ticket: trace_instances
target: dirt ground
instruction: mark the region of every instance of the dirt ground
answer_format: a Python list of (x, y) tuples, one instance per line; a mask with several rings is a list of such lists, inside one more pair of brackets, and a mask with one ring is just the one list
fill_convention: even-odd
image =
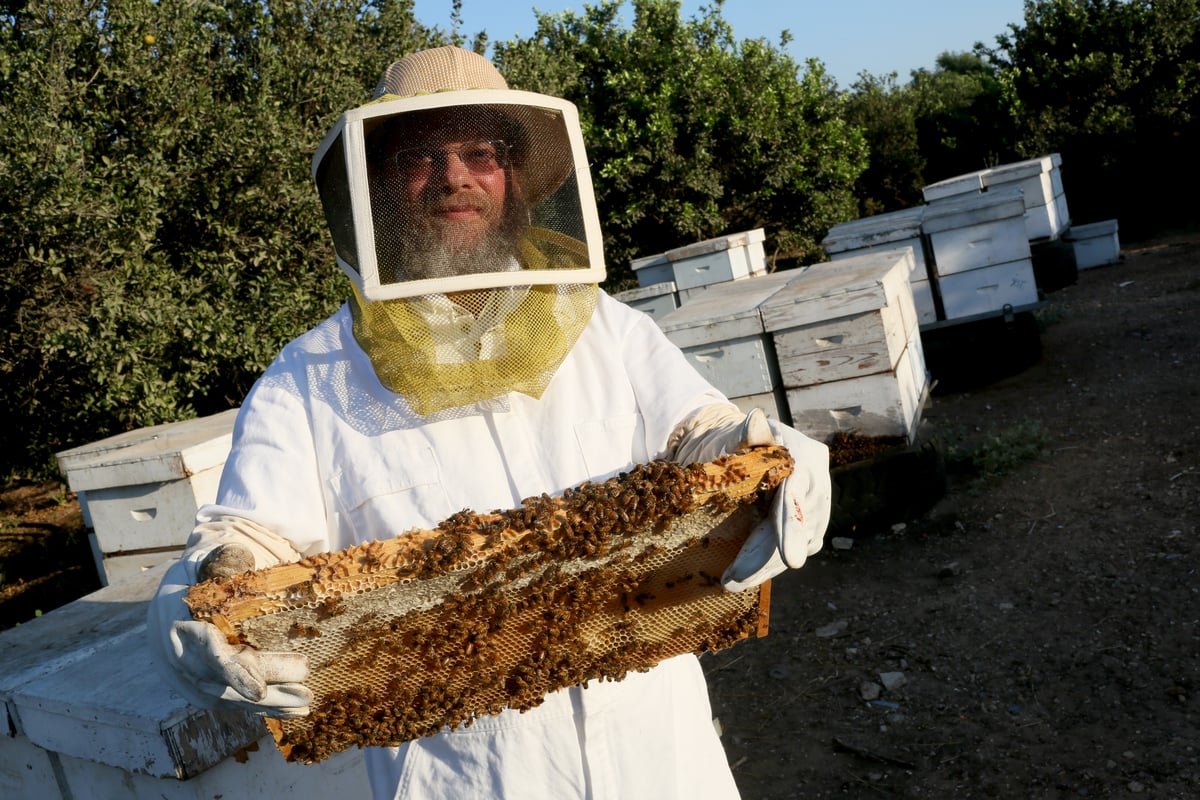
[[(924, 416), (944, 434), (951, 455), (949, 491), (930, 512), (836, 550), (830, 545), (804, 567), (773, 582), (770, 635), (704, 658), (714, 705), (742, 794), (747, 798), (1200, 798), (1200, 529), (1200, 242), (1179, 238), (1125, 251), (1121, 263), (1080, 271), (1077, 283), (1048, 294), (1040, 363), (980, 389), (935, 396)], [(1040, 443), (1037, 453), (995, 478), (985, 469), (1024, 440)], [(984, 474), (955, 467), (986, 453)]]
[[(1197, 579), (1200, 487), (1200, 239), (1177, 237), (1126, 249), (1121, 263), (1080, 272), (1077, 283), (1052, 292), (1040, 313), (1042, 358), (1028, 369), (968, 391), (936, 393), (924, 416), (947, 442), (950, 489), (930, 512), (826, 549), (805, 566), (774, 581), (769, 636), (702, 658), (730, 762), (745, 800), (797, 798), (1200, 798), (1200, 583)], [(0, 630), (97, 588), (75, 497), (53, 485), (9, 487), (0, 497)]]

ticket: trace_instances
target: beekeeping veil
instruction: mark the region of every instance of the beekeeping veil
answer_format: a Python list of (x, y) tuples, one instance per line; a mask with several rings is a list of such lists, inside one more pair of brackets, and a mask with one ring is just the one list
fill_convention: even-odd
[(386, 68), (370, 103), (343, 113), (313, 158), (313, 174), (332, 235), (337, 262), (353, 283), (354, 336), (370, 357), (381, 383), (405, 397), (416, 413), (424, 415), (516, 391), (538, 398), (590, 319), (604, 272), (599, 225), (576, 109), (563, 99), (511, 89), (490, 61), (458, 47), (442, 47), (412, 54)]

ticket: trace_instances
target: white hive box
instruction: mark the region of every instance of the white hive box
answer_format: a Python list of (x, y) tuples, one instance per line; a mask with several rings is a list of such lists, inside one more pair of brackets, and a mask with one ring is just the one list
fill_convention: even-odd
[(1046, 156), (997, 166), (950, 178), (924, 187), (922, 191), (926, 201), (931, 204), (975, 194), (1020, 189), (1025, 206), (1024, 217), (1027, 238), (1032, 241), (1058, 238), (1069, 225), (1069, 216), (1061, 174), (1061, 155), (1055, 153)]
[(732, 400), (752, 398), (744, 402), (765, 402), (764, 395), (774, 395), (779, 384), (778, 369), (770, 340), (764, 329), (758, 306), (801, 274), (797, 269), (733, 282), (701, 296), (656, 321), (668, 338), (679, 348), (690, 363), (714, 386)]
[(989, 316), (1007, 310), (1022, 310), (1039, 304), (1041, 300), (1031, 258), (1027, 258), (944, 276), (937, 280), (946, 320), (962, 320), (972, 317)]
[(673, 276), (670, 263), (663, 253), (634, 259), (631, 263), (631, 268), (640, 286), (645, 287), (658, 285), (667, 282), (673, 283)]
[(1070, 225), (1060, 167), (1062, 158), (1056, 153), (1043, 157), (998, 166), (983, 171), (984, 191), (995, 191), (1007, 189), (1020, 189), (1025, 203), (1024, 217), (1028, 239), (1034, 241), (1045, 239), (1057, 239)]
[(1063, 238), (1071, 243), (1078, 269), (1086, 269), (1107, 264), (1115, 263), (1120, 260), (1120, 254), (1117, 218), (1078, 226), (1071, 226)]
[(614, 298), (657, 319), (679, 307), (679, 298), (672, 280), (615, 293)]
[(929, 239), (935, 275), (939, 283), (948, 275), (1031, 258), (1031, 249), (1025, 232), (1023, 199), (1019, 189), (963, 196), (938, 202), (927, 207), (922, 226)]
[(923, 324), (935, 322), (938, 318), (928, 263), (926, 259), (922, 222), (926, 206), (917, 206), (894, 212), (888, 212), (839, 224), (832, 227), (821, 244), (832, 262), (866, 253), (909, 247), (913, 255), (913, 267), (909, 279), (919, 320)]
[(977, 171), (942, 180), (926, 186), (922, 190), (922, 195), (927, 203), (932, 203), (965, 195), (977, 194), (983, 191), (984, 185), (981, 171)]
[(916, 311), (908, 278), (913, 258), (910, 249), (874, 252), (811, 267), (762, 305), (763, 324), (773, 339), (793, 426), (822, 441), (840, 431), (869, 436), (914, 436), (928, 385)]
[(162, 566), (119, 585), (109, 586), (20, 626), (0, 633), (0, 797), (10, 800), (79, 800), (83, 798), (128, 798), (132, 800), (199, 800), (217, 797), (362, 797), (370, 795), (360, 750), (348, 751), (316, 766), (287, 763), (257, 717), (243, 712), (214, 712), (191, 708), (159, 678), (147, 645), (146, 607), (162, 576)]
[(92, 534), (101, 580), (111, 584), (178, 555), (193, 527), (195, 513), (201, 505), (215, 500), (221, 472), (230, 449), (237, 408), (215, 415), (139, 429), (56, 454), (59, 468), (78, 497)]
[(765, 234), (763, 228), (714, 238), (670, 250), (663, 254), (670, 263), (673, 280), (680, 291), (708, 285), (733, 281), (753, 276), (763, 275), (767, 273), (764, 245)]

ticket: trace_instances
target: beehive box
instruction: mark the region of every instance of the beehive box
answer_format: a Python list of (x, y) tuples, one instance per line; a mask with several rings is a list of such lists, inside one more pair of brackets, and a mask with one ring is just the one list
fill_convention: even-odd
[(680, 291), (767, 274), (764, 245), (765, 233), (761, 228), (706, 240), (670, 250), (663, 254), (670, 264), (673, 280)]
[(925, 200), (930, 204), (982, 193), (1019, 190), (1022, 194), (1025, 210), (1023, 214), (1027, 238), (1032, 241), (1057, 238), (1069, 227), (1069, 217), (1061, 173), (1061, 156), (1055, 153), (1046, 156), (997, 166), (958, 176), (928, 185), (922, 189)]
[(215, 500), (220, 474), (232, 443), (232, 431), (237, 408), (215, 415), (139, 429), (58, 453), (58, 465), (72, 491), (78, 495), (90, 533), (101, 579), (105, 584), (119, 581), (172, 558), (180, 552), (193, 527), (195, 514), (200, 506)]
[(672, 280), (615, 293), (614, 298), (655, 318), (659, 318), (679, 307), (679, 298)]
[(248, 712), (202, 710), (190, 706), (159, 677), (146, 633), (146, 607), (163, 575), (160, 568), (123, 583), (107, 587), (0, 634), (0, 795), (7, 800), (77, 800), (81, 798), (120, 798), (124, 800), (200, 800), (221, 797), (364, 797), (370, 795), (361, 751), (350, 751), (312, 768), (288, 763), (275, 747), (258, 716)]
[(1021, 193), (1016, 190), (963, 196), (927, 206), (922, 226), (928, 236), (936, 275), (939, 285), (946, 276), (967, 271), (1031, 258), (1031, 251), (1024, 223), (1024, 204)]
[(673, 284), (673, 275), (670, 262), (663, 253), (634, 259), (631, 263), (631, 268), (640, 286), (645, 287), (658, 285), (669, 282)]
[(1042, 302), (1031, 259), (1025, 258), (1014, 261), (956, 273), (938, 278), (938, 284), (946, 320), (955, 320), (998, 313), (1007, 309), (1016, 310), (1026, 309)]
[(1043, 157), (994, 167), (983, 172), (984, 191), (998, 191), (1006, 189), (1020, 189), (1025, 203), (1024, 218), (1028, 240), (1057, 239), (1069, 226), (1069, 217), (1066, 204), (1066, 198), (1060, 172), (1061, 158), (1058, 153)]
[(926, 242), (922, 228), (925, 206), (917, 206), (900, 211), (889, 212), (838, 224), (832, 227), (822, 243), (822, 247), (833, 262), (867, 253), (895, 249), (911, 248), (913, 257), (913, 267), (909, 277), (914, 302), (919, 320), (922, 324), (936, 322), (938, 315), (926, 252)]
[(778, 384), (778, 371), (770, 339), (764, 329), (758, 306), (801, 274), (799, 270), (790, 270), (728, 283), (718, 291), (706, 293), (656, 321), (668, 338), (683, 351), (684, 356), (710, 383), (731, 399), (761, 395), (773, 391)]
[(809, 435), (826, 440), (837, 431), (855, 432), (868, 436), (915, 436), (922, 399), (927, 390), (918, 319), (908, 277), (913, 259), (909, 249), (874, 252), (811, 267), (800, 277), (762, 304), (763, 327), (772, 335), (792, 424)]
[(1120, 261), (1120, 253), (1118, 231), (1118, 220), (1112, 219), (1078, 226), (1071, 226), (1063, 238), (1072, 244), (1077, 269), (1087, 269)]
[(931, 204), (939, 201), (982, 192), (984, 187), (982, 170), (945, 179), (926, 186), (922, 189), (922, 195), (926, 202)]
[(819, 440), (828, 441), (836, 432), (855, 433), (869, 437), (905, 436), (910, 443), (914, 440), (928, 392), (928, 375), (925, 371), (919, 333), (915, 332), (893, 370), (840, 381), (787, 388), (786, 396), (794, 427)]

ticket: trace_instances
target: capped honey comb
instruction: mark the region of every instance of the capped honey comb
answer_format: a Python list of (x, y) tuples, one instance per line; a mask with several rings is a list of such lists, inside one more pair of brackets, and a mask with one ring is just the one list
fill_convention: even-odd
[(719, 579), (755, 525), (764, 518), (769, 494), (794, 468), (785, 448), (761, 447), (699, 465), (652, 461), (604, 482), (582, 484), (557, 497), (530, 497), (518, 508), (487, 513), (459, 512), (430, 530), (420, 530), (230, 578), (211, 580), (192, 587), (186, 601), (196, 619), (215, 623), (234, 644), (307, 654), (314, 699), (308, 717), (266, 722), (288, 761), (315, 762), (354, 746), (393, 746), (509, 708), (523, 710), (539, 705), (547, 693), (594, 679), (615, 680), (681, 653), (722, 650), (745, 637), (766, 635), (770, 584), (738, 593), (724, 591)]

